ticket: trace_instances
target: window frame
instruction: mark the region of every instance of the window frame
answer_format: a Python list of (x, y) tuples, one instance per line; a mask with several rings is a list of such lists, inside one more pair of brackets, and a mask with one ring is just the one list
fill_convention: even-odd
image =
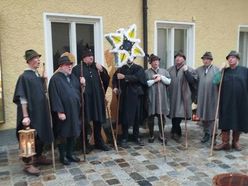
[[(238, 33), (237, 40), (237, 51), (240, 51), (239, 44), (240, 46), (240, 32), (247, 32), (248, 34), (248, 25), (239, 25), (238, 27), (238, 31), (237, 35)], [(248, 67), (248, 63), (247, 61), (245, 67)], [(248, 43), (246, 43), (247, 44), (248, 46)], [(247, 59), (248, 61), (248, 56)], [(242, 56), (241, 57), (242, 59)]]
[(78, 15), (70, 14), (50, 13), (43, 13), (44, 25), (45, 50), (45, 57), (46, 65), (47, 69), (46, 68), (47, 75), (49, 80), (53, 74), (53, 61), (52, 35), (52, 31), (51, 24), (53, 22), (68, 23), (70, 24), (69, 29), (69, 33), (70, 45), (71, 53), (75, 55), (75, 57), (76, 61), (74, 65), (78, 64), (77, 63), (77, 57), (76, 59), (77, 53), (76, 32), (76, 24), (92, 24), (94, 29), (94, 49), (95, 59), (98, 63), (103, 64), (104, 60), (103, 45), (103, 21), (102, 17), (98, 16), (92, 16)]
[(158, 50), (158, 45), (157, 47), (158, 41), (158, 29), (168, 29), (168, 35), (170, 35), (169, 39), (168, 37), (168, 43), (169, 41), (171, 42), (167, 44), (168, 51), (168, 55), (167, 59), (169, 63), (167, 64), (167, 68), (173, 65), (174, 65), (174, 37), (175, 29), (186, 29), (187, 31), (187, 36), (186, 40), (187, 44), (187, 51), (185, 54), (187, 58), (186, 61), (189, 66), (194, 67), (195, 65), (195, 23), (189, 22), (181, 22), (167, 21), (163, 21), (157, 20), (158, 21), (155, 21), (154, 44), (154, 53), (157, 54)]

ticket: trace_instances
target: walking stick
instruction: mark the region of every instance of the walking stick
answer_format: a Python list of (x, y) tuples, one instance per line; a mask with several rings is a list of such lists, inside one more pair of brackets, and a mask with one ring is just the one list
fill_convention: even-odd
[[(85, 133), (85, 125), (84, 118), (85, 120), (84, 115), (84, 97), (83, 92), (84, 94), (84, 88), (85, 88), (81, 83), (81, 100), (82, 106), (81, 104), (82, 110), (82, 130), (83, 146), (83, 153), (84, 161), (86, 161), (86, 148)], [(83, 77), (83, 63), (81, 60), (80, 67), (81, 77)]]
[[(182, 92), (184, 107), (184, 112), (185, 118), (184, 116), (185, 124), (185, 148), (188, 149), (188, 136), (187, 121), (187, 107), (185, 95), (183, 90)], [(184, 80), (183, 85), (184, 88), (186, 84), (186, 80)]]
[[(115, 137), (117, 142), (118, 137), (119, 127), (119, 114), (120, 100), (121, 92), (120, 83), (120, 79), (118, 79), (118, 89), (117, 102), (117, 106), (116, 121), (116, 136)], [(118, 72), (119, 71), (121, 70), (119, 69), (117, 69), (117, 74)]]
[[(50, 118), (51, 128), (53, 132), (53, 124), (51, 112), (50, 102), (48, 94), (47, 81), (47, 79), (45, 79), (44, 82), (44, 86), (46, 94), (45, 93), (48, 103), (48, 109)], [(54, 142), (52, 142), (51, 146), (52, 156), (53, 170), (55, 173), (56, 168), (55, 170), (55, 159), (54, 146)], [(43, 75), (45, 71), (45, 63), (43, 63)]]
[[(114, 144), (115, 149), (117, 152), (118, 154), (118, 148), (116, 139), (113, 128), (112, 123), (112, 119), (108, 108), (107, 101), (105, 101), (105, 105), (107, 112), (109, 120), (109, 123), (111, 127), (112, 136)], [(100, 75), (100, 71), (98, 69), (98, 74), (101, 84), (103, 92), (104, 96), (105, 95), (105, 91), (104, 87), (103, 82)]]
[(218, 92), (217, 103), (216, 111), (215, 116), (214, 129), (213, 127), (212, 138), (211, 143), (210, 156), (214, 155), (213, 154), (213, 149), (215, 137), (216, 130), (219, 119), (218, 117), (219, 109), (220, 97), (221, 89), (223, 80), (224, 72), (224, 68), (221, 74), (221, 78)]
[(163, 144), (163, 154), (165, 159), (166, 159), (165, 150), (165, 139), (164, 128), (162, 116), (161, 100), (161, 99), (159, 83), (161, 82), (157, 82), (158, 94), (158, 100), (159, 106), (160, 120), (161, 128), (162, 132)]

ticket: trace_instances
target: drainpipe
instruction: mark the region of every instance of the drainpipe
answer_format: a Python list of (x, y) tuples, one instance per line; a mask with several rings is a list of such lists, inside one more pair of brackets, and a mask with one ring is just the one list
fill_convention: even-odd
[(144, 69), (147, 69), (147, 65), (148, 61), (146, 54), (147, 54), (148, 42), (148, 36), (147, 32), (148, 28), (146, 27), (148, 27), (147, 18), (148, 3), (147, 1), (149, 0), (144, 0), (142, 1), (143, 9), (143, 48), (145, 53), (144, 62)]

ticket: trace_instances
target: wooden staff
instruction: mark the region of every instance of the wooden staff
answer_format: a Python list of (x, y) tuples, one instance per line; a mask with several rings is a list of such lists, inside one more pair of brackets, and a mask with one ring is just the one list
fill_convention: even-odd
[(215, 137), (216, 130), (219, 119), (218, 116), (219, 110), (220, 96), (222, 85), (224, 74), (224, 68), (221, 73), (221, 77), (219, 87), (217, 100), (217, 104), (215, 116), (214, 129), (213, 127), (212, 138), (211, 143), (210, 156), (214, 155), (213, 154), (213, 149)]
[(165, 150), (165, 139), (164, 128), (162, 116), (161, 100), (160, 94), (160, 90), (159, 83), (161, 82), (157, 82), (158, 94), (158, 102), (159, 106), (160, 120), (161, 128), (162, 132), (163, 144), (163, 154), (165, 159), (166, 159)]
[[(185, 127), (185, 148), (188, 149), (188, 136), (187, 121), (187, 112), (188, 114), (187, 109), (186, 99), (187, 100), (185, 97), (185, 93), (184, 95), (185, 89), (186, 88), (181, 89), (183, 90), (182, 93), (183, 99), (184, 109), (184, 113)], [(186, 85), (186, 80), (185, 78), (182, 86), (185, 87)]]
[[(120, 79), (118, 79), (118, 87), (117, 102), (117, 106), (116, 121), (116, 138), (115, 136), (116, 140), (116, 142), (118, 138), (119, 126), (119, 112), (120, 102), (121, 90), (120, 83)], [(118, 72), (119, 71), (121, 70), (119, 69), (117, 69), (117, 74)]]
[[(50, 102), (48, 94), (47, 79), (48, 78), (44, 78), (45, 68), (45, 63), (43, 63), (43, 72), (42, 72), (44, 80), (44, 87), (46, 94), (45, 93), (48, 103), (48, 109), (50, 118), (51, 128), (53, 132), (53, 124), (51, 112)], [(52, 141), (51, 147), (52, 155), (53, 170), (55, 173), (56, 168), (55, 170), (55, 159), (54, 146), (54, 142)]]
[[(112, 136), (114, 144), (115, 149), (117, 152), (118, 154), (118, 148), (116, 138), (114, 134), (114, 132), (112, 124), (112, 119), (108, 108), (107, 101), (105, 101), (105, 107), (106, 107), (109, 120), (109, 123), (111, 127)], [(104, 87), (103, 82), (100, 75), (100, 71), (98, 69), (98, 74), (101, 84), (101, 85), (103, 92), (105, 98), (105, 91)]]
[[(86, 161), (86, 147), (85, 132), (85, 123), (84, 119), (85, 121), (84, 112), (84, 97), (83, 93), (84, 94), (85, 87), (82, 83), (81, 86), (81, 99), (82, 115), (82, 138), (83, 142), (82, 140), (83, 146), (83, 153), (84, 161)], [(79, 76), (83, 77), (83, 63), (81, 60), (80, 65), (80, 69), (81, 75)]]

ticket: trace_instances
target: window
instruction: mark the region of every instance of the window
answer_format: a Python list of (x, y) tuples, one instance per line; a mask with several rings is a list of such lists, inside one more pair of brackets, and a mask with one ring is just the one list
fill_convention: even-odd
[(58, 60), (62, 53), (67, 52), (73, 53), (76, 57), (76, 63), (79, 63), (81, 61), (81, 57), (82, 51), (88, 48), (92, 50), (95, 56), (96, 61), (103, 64), (103, 45), (102, 20), (100, 17), (86, 16), (69, 15), (61, 14), (52, 14), (44, 13), (45, 41), (46, 53), (47, 69), (48, 77), (50, 78), (55, 70), (58, 68)]
[(155, 24), (155, 47), (154, 45), (155, 50), (154, 53), (155, 53), (161, 58), (161, 62), (160, 66), (164, 68), (168, 68), (174, 64), (174, 56), (177, 52), (181, 51), (182, 52), (186, 55), (188, 65), (193, 66), (194, 64), (194, 52), (195, 48), (194, 43), (194, 23), (181, 23), (171, 22), (157, 21)]
[(248, 26), (240, 26), (239, 31), (239, 40), (238, 45), (239, 43), (240, 60), (240, 65), (243, 66), (248, 67)]

